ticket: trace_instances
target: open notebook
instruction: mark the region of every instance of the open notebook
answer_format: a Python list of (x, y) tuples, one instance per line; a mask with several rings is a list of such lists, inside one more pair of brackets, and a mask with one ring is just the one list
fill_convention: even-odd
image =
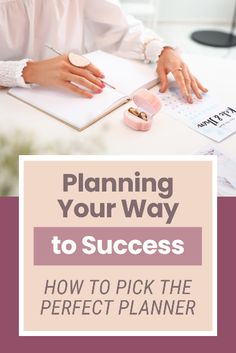
[(95, 95), (93, 99), (89, 100), (70, 93), (57, 90), (43, 88), (36, 86), (32, 89), (18, 88), (10, 89), (9, 94), (54, 117), (64, 123), (81, 131), (85, 129), (106, 115), (131, 99), (132, 95), (139, 89), (144, 88), (152, 88), (158, 81), (156, 74), (154, 65), (147, 65), (138, 61), (124, 59), (101, 51), (97, 51), (86, 55), (91, 61), (105, 73), (105, 81), (114, 88), (107, 86), (102, 94)]

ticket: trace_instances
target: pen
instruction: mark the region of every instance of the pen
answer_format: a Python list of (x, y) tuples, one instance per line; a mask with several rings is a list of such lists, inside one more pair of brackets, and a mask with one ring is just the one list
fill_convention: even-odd
[[(62, 56), (62, 53), (58, 51), (58, 50), (51, 46), (47, 44), (45, 44), (45, 47), (49, 49), (55, 53), (61, 56)], [(117, 89), (115, 87), (103, 80), (101, 80), (105, 85), (113, 89)]]
[(116, 88), (110, 84), (103, 80), (101, 81), (107, 86), (111, 88), (116, 90)]
[(62, 56), (62, 53), (61, 53), (57, 50), (51, 46), (50, 46), (46, 44), (45, 43), (45, 47), (49, 49), (55, 53), (61, 56)]

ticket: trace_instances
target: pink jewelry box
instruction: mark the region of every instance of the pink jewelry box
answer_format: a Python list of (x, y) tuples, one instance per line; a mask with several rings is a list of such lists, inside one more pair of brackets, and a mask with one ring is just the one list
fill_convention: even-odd
[(147, 117), (147, 120), (135, 115), (128, 110), (124, 114), (124, 123), (131, 128), (138, 131), (147, 131), (151, 129), (152, 125), (153, 118), (161, 109), (162, 105), (160, 99), (156, 95), (145, 89), (140, 89), (142, 90), (137, 91), (135, 95), (133, 96), (133, 100), (137, 108), (129, 108), (135, 111), (136, 115), (141, 113), (144, 117)]

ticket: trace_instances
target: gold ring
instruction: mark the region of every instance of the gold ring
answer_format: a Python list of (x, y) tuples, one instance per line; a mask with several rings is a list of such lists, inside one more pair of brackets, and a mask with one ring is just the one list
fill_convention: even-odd
[(183, 70), (183, 68), (181, 67), (177, 68), (176, 69), (171, 71), (172, 73), (172, 74), (177, 71), (178, 71), (182, 72)]

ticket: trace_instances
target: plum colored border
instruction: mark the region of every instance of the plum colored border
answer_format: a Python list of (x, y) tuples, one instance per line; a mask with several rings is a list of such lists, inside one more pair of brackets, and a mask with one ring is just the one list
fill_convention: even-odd
[(218, 256), (219, 262), (218, 277), (219, 275), (218, 286), (219, 311), (218, 314), (218, 337), (93, 337), (22, 337), (18, 337), (18, 198), (11, 197), (9, 198), (0, 198), (0, 235), (2, 243), (0, 247), (0, 260), (1, 278), (0, 303), (1, 307), (0, 324), (1, 330), (0, 337), (1, 341), (0, 345), (2, 350), (5, 352), (36, 353), (57, 351), (57, 353), (72, 352), (92, 352), (99, 351), (108, 352), (112, 351), (114, 353), (124, 351), (141, 352), (162, 351), (168, 353), (174, 351), (189, 352), (193, 353), (201, 351), (206, 352), (222, 353), (222, 351), (230, 352), (235, 344), (235, 323), (234, 318), (235, 286), (234, 275), (236, 260), (236, 238), (235, 234), (236, 226), (236, 198), (219, 198), (218, 203)]

